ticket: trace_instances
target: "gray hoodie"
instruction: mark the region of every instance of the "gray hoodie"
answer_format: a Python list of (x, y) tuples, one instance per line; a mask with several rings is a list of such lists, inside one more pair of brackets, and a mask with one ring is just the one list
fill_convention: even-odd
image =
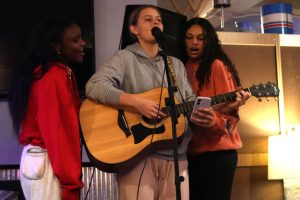
[[(164, 62), (162, 57), (160, 56), (155, 57), (154, 59), (147, 55), (137, 42), (136, 44), (127, 46), (124, 50), (119, 51), (104, 64), (89, 80), (86, 85), (86, 96), (94, 101), (112, 105), (118, 107), (119, 98), (121, 93), (124, 91), (133, 94), (143, 93), (154, 88), (158, 88), (162, 86), (162, 80), (164, 69)], [(174, 57), (171, 57), (176, 74), (179, 87), (185, 101), (193, 100), (195, 96), (191, 87), (188, 81), (184, 65), (181, 61)], [(187, 145), (191, 137), (191, 132), (187, 124), (187, 130), (182, 143), (178, 147), (178, 155), (180, 160), (186, 159), (186, 155)], [(164, 159), (173, 160), (173, 149), (167, 150), (160, 150), (151, 155)], [(164, 75), (163, 87), (167, 87), (167, 79)], [(181, 97), (178, 92), (176, 94), (177, 99), (181, 101)]]

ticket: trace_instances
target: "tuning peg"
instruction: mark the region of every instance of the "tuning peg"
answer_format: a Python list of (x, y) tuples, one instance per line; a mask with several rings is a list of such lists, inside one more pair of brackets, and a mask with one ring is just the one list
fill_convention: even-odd
[(266, 98), (269, 103), (269, 97), (266, 97)]
[(258, 99), (259, 102), (262, 102), (262, 98), (260, 96)]
[(277, 101), (279, 99), (276, 97), (274, 97), (274, 100)]

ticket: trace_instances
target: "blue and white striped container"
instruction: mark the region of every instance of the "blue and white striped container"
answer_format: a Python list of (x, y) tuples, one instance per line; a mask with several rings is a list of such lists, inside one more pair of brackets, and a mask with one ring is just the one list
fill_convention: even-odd
[(274, 4), (268, 4), (261, 7), (261, 12), (263, 28), (263, 33), (272, 33), (289, 34), (293, 34), (293, 20), (292, 9), (292, 5), (288, 3), (276, 3)]

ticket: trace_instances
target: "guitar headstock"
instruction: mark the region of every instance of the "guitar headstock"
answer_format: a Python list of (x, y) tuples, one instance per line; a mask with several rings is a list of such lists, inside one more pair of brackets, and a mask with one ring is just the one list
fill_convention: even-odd
[(249, 88), (249, 90), (253, 96), (257, 97), (261, 102), (261, 98), (264, 97), (278, 97), (279, 95), (279, 89), (277, 85), (273, 83), (269, 82), (265, 84), (261, 83), (257, 85), (254, 85)]

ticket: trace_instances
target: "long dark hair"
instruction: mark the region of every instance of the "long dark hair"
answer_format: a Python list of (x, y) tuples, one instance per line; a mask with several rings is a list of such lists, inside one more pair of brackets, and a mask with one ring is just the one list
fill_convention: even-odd
[[(209, 76), (211, 72), (211, 65), (215, 59), (220, 59), (225, 64), (232, 75), (236, 85), (241, 87), (241, 84), (236, 68), (227, 55), (223, 50), (221, 46), (221, 43), (214, 28), (210, 22), (204, 18), (200, 18), (196, 17), (191, 19), (186, 23), (185, 30), (185, 34), (189, 28), (194, 25), (198, 25), (202, 27), (204, 36), (204, 48), (202, 53), (200, 57), (200, 63), (201, 67), (197, 70), (196, 75), (197, 79), (199, 83), (199, 87), (200, 89), (205, 85), (205, 81), (209, 82)], [(188, 56), (185, 50), (184, 61), (186, 63), (188, 59)]]
[[(18, 135), (20, 127), (21, 122), (24, 117), (27, 110), (28, 98), (30, 87), (33, 81), (37, 80), (42, 78), (49, 69), (48, 63), (52, 61), (59, 61), (60, 59), (57, 52), (55, 51), (54, 44), (62, 44), (62, 40), (63, 31), (67, 28), (75, 23), (70, 19), (66, 18), (62, 16), (52, 16), (36, 27), (30, 34), (28, 40), (28, 48), (27, 57), (24, 59), (25, 61), (16, 73), (15, 77), (11, 85), (8, 97), (9, 97), (9, 108), (13, 123), (14, 129)], [(33, 74), (34, 70), (41, 64), (41, 70), (37, 73)]]

